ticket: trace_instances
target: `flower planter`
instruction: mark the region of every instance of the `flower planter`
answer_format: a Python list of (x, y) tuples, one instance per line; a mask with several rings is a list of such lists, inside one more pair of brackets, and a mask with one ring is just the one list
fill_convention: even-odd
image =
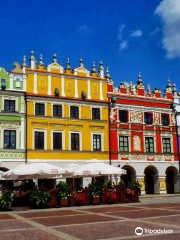
[(56, 191), (52, 192), (49, 193), (50, 199), (49, 203), (48, 201), (48, 206), (57, 206), (57, 198)]
[(93, 199), (93, 204), (95, 205), (100, 203), (100, 199), (99, 196), (94, 196)]
[(68, 206), (68, 199), (66, 198), (62, 198), (60, 201), (60, 205), (63, 206)]

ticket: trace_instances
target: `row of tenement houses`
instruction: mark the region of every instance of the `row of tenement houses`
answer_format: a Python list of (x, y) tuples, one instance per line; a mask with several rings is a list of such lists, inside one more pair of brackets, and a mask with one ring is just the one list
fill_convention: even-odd
[(64, 166), (74, 161), (81, 163), (91, 159), (98, 159), (127, 170), (125, 181), (138, 179), (142, 186), (142, 193), (174, 193), (179, 192), (179, 153), (178, 134), (180, 137), (180, 98), (175, 85), (172, 86), (169, 79), (163, 94), (159, 89), (151, 90), (149, 85), (146, 90), (140, 73), (136, 84), (121, 83), (118, 88), (115, 87), (108, 70), (105, 72), (101, 61), (97, 71), (94, 62), (91, 71), (84, 67), (83, 59), (80, 59), (78, 68), (72, 69), (68, 58), (65, 69), (57, 61), (57, 56), (53, 54), (53, 62), (45, 67), (41, 54), (38, 65), (33, 52), (31, 52), (30, 65), (27, 65), (25, 56), (22, 66), (15, 61), (13, 71), (7, 72), (4, 68), (0, 68), (0, 170), (5, 171), (25, 162), (37, 161), (50, 162), (59, 166)]

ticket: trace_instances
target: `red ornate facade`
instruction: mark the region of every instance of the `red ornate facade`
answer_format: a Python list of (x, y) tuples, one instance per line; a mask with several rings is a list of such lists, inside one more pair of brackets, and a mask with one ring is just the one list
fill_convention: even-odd
[[(173, 98), (171, 83), (169, 79), (164, 96), (158, 88), (151, 92), (149, 85), (146, 91), (140, 74), (139, 73), (137, 84), (133, 85), (134, 84), (121, 83), (118, 89), (114, 88), (113, 83), (109, 78), (108, 95), (111, 102), (110, 111), (110, 138), (111, 160), (112, 164), (116, 166), (119, 165), (127, 170), (130, 178), (136, 178), (141, 182), (143, 190), (147, 193), (156, 193), (170, 191), (178, 192), (179, 188), (177, 175), (178, 171), (178, 152), (175, 116), (172, 108)], [(173, 180), (168, 174), (174, 176)], [(117, 100), (113, 105), (113, 100)], [(169, 185), (171, 185), (171, 191)]]

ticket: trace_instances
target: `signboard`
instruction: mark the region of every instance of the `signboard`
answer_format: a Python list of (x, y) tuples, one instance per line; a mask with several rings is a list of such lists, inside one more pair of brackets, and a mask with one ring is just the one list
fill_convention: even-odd
[(83, 171), (83, 174), (86, 175), (90, 175), (91, 172), (89, 171)]

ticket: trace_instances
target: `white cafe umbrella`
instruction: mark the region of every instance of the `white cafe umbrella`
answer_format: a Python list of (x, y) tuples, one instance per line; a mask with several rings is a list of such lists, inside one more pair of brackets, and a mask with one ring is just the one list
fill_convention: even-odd
[(45, 163), (25, 163), (27, 164), (22, 164), (13, 169), (3, 173), (4, 174), (2, 174), (5, 179), (15, 179), (13, 180), (20, 179), (35, 179), (52, 178), (65, 173), (66, 171), (65, 169), (55, 166), (51, 164)]
[(111, 165), (100, 162), (102, 161), (95, 160), (97, 161), (93, 160), (92, 161), (88, 161), (88, 163), (81, 166), (75, 169), (73, 173), (74, 176), (85, 176), (89, 175), (93, 176), (100, 175), (119, 175), (124, 174), (124, 171), (121, 169), (117, 167), (115, 167)]
[(75, 163), (72, 163), (68, 164), (65, 168), (65, 169), (67, 172), (68, 173), (73, 173), (76, 168), (80, 167), (80, 165)]

